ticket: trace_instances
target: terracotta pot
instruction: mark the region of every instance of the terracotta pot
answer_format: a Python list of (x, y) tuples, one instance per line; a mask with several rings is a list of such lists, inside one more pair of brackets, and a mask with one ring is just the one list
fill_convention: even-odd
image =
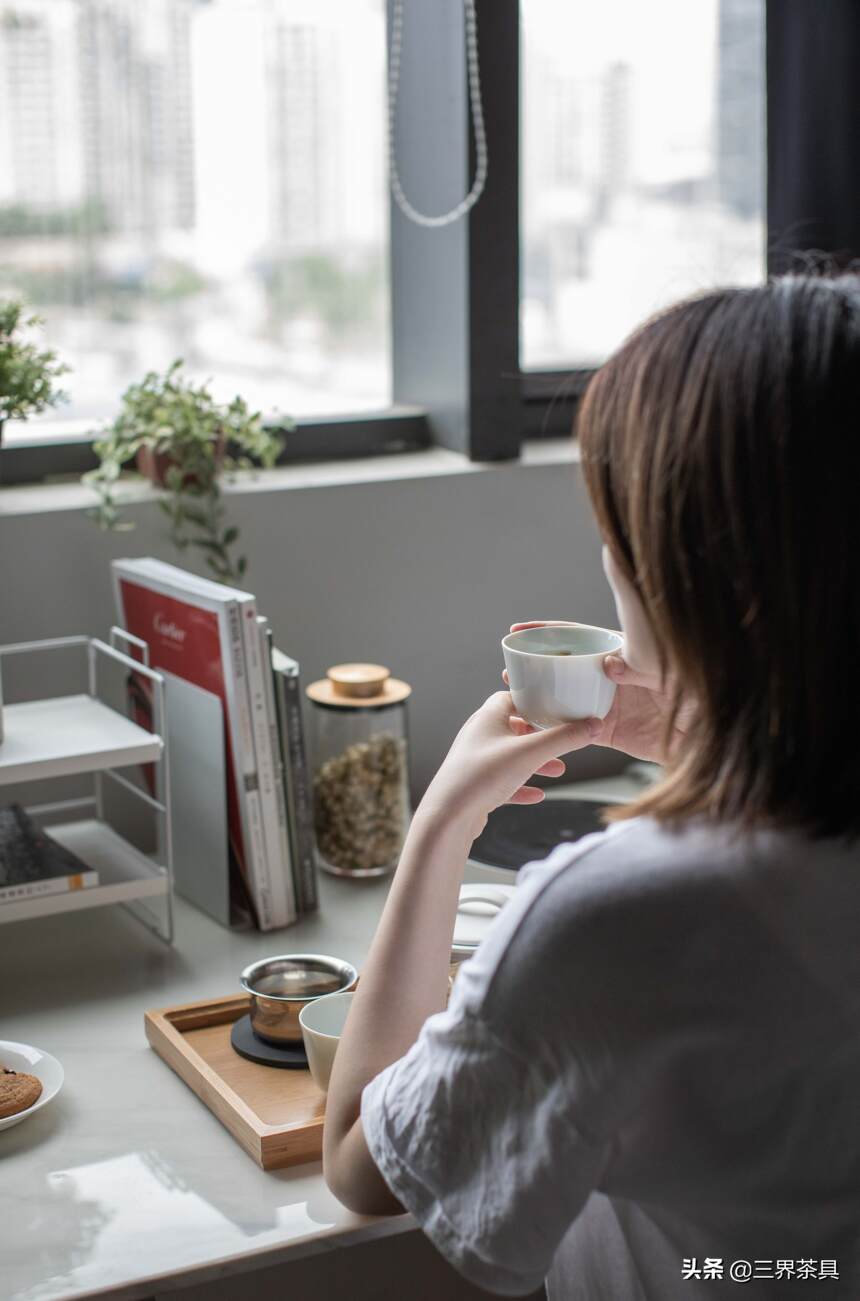
[[(176, 464), (175, 458), (168, 452), (155, 452), (148, 446), (139, 449), (136, 455), (136, 464), (139, 472), (155, 486), (162, 489), (166, 487), (166, 476), (169, 469)], [(220, 469), (226, 451), (226, 441), (223, 435), (218, 437), (214, 451), (216, 469)], [(183, 487), (191, 487), (197, 485), (197, 475), (187, 474), (183, 479)]]

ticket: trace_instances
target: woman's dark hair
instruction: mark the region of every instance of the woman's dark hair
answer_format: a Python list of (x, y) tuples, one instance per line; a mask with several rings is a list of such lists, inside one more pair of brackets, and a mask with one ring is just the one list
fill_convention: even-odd
[(697, 702), (692, 723), (661, 784), (628, 811), (675, 822), (697, 815), (746, 825), (793, 825), (818, 836), (860, 832), (860, 284), (860, 275), (788, 276), (754, 288), (727, 289), (681, 303), (643, 325), (591, 379), (577, 421), (584, 473), (604, 538), (644, 604), (668, 680)]

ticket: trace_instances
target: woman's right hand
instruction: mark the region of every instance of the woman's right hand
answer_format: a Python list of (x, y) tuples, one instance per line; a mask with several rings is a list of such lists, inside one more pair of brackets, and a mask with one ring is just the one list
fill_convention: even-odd
[[(671, 708), (672, 690), (671, 682), (662, 683), (658, 676), (634, 671), (626, 663), (621, 654), (612, 653), (605, 656), (603, 662), (604, 672), (617, 685), (613, 703), (600, 731), (591, 738), (591, 743), (616, 749), (638, 759), (665, 764), (683, 740), (692, 719), (693, 704), (687, 701), (682, 703), (667, 745), (666, 728)], [(531, 621), (512, 625), (511, 632), (526, 628), (539, 627), (571, 621)], [(507, 684), (507, 673), (502, 676)]]

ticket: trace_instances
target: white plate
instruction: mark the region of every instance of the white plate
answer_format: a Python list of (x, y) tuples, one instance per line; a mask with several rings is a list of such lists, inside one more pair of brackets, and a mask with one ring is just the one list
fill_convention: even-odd
[(42, 1091), (36, 1102), (30, 1107), (11, 1116), (0, 1119), (0, 1130), (8, 1128), (31, 1116), (55, 1097), (62, 1086), (64, 1078), (63, 1068), (53, 1056), (33, 1046), (12, 1041), (0, 1040), (0, 1068), (4, 1067), (20, 1072), (36, 1076), (42, 1082)]

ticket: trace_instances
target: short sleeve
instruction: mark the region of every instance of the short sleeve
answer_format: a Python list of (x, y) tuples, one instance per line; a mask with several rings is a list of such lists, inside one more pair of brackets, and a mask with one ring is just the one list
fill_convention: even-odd
[(375, 1078), (364, 1090), (361, 1111), (366, 1143), (388, 1186), (450, 1263), (474, 1284), (501, 1295), (524, 1296), (541, 1286), (559, 1243), (599, 1179), (609, 1149), (586, 1139), (572, 1122), (565, 1081), (553, 1080), (494, 1036), (487, 1023), (461, 1009), (431, 1016), (410, 1052)]
[(560, 1242), (598, 1182), (610, 1156), (611, 1138), (578, 1123), (579, 1114), (594, 1119), (594, 1101), (589, 1096), (593, 1072), (572, 1053), (536, 1052), (528, 1036), (517, 1032), (523, 1009), (517, 1008), (508, 1034), (498, 997), (490, 1016), (487, 994), (532, 903), (556, 872), (571, 862), (574, 847), (568, 846), (522, 875), (523, 883), (475, 957), (460, 972), (448, 1010), (428, 1019), (411, 1051), (376, 1077), (363, 1091), (361, 1115), (368, 1148), (389, 1187), (451, 1264), (474, 1284), (501, 1295), (526, 1295), (542, 1285)]

